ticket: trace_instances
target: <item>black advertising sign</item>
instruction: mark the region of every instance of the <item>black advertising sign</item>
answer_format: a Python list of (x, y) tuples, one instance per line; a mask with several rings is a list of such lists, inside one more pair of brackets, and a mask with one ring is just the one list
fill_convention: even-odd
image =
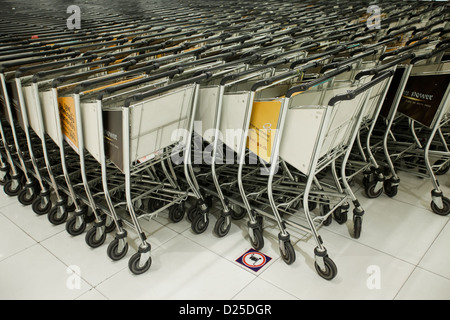
[(103, 111), (103, 119), (105, 143), (105, 153), (106, 157), (112, 161), (122, 172), (124, 171), (123, 150), (123, 127), (122, 120), (123, 120), (121, 111)]
[(406, 69), (402, 67), (398, 67), (396, 70), (387, 93), (384, 101), (379, 114), (385, 118), (388, 118), (396, 95), (399, 89), (404, 73)]
[(434, 74), (432, 75), (424, 75), (410, 76), (402, 96), (398, 109), (398, 111), (412, 119), (428, 127), (431, 127), (438, 112), (447, 90), (450, 83), (450, 74)]

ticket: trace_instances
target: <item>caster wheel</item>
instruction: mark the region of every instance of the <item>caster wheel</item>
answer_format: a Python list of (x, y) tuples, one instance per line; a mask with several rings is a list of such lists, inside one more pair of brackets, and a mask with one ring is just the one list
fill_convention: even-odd
[(32, 205), (32, 209), (37, 215), (41, 215), (48, 214), (50, 211), (52, 207), (52, 203), (48, 197), (46, 201), (41, 197), (37, 197), (39, 198), (36, 198)]
[[(313, 199), (310, 199), (308, 202), (308, 209), (309, 211), (313, 211), (315, 210), (317, 206), (317, 202)], [(302, 205), (304, 208), (304, 204), (302, 199)]]
[(281, 257), (286, 264), (290, 265), (294, 263), (296, 259), (296, 256), (294, 248), (291, 242), (289, 241), (283, 241), (284, 251), (283, 248), (280, 248)]
[(4, 187), (4, 191), (7, 195), (12, 197), (14, 196), (18, 196), (23, 187), (23, 186), (22, 182), (13, 180), (9, 180), (5, 183)]
[(195, 218), (196, 216), (200, 215), (200, 208), (195, 204), (188, 210), (187, 215), (187, 217), (190, 222), (192, 222)]
[(262, 230), (259, 228), (254, 228), (253, 230), (254, 240), (251, 236), (250, 238), (250, 241), (252, 246), (254, 249), (259, 251), (260, 250), (264, 247), (264, 240)]
[(315, 264), (315, 268), (317, 272), (320, 276), (326, 280), (331, 280), (336, 277), (337, 273), (337, 268), (334, 262), (327, 256), (325, 257), (324, 258), (325, 270), (322, 270), (317, 263), (316, 261)]
[(246, 210), (243, 210), (245, 209), (241, 207), (236, 205), (229, 205), (230, 209), (231, 209), (230, 214), (231, 218), (234, 220), (239, 220), (243, 219), (246, 215)]
[(105, 225), (105, 232), (108, 233), (114, 232), (116, 229), (116, 225), (113, 219), (109, 217), (105, 217), (106, 224)]
[(347, 210), (343, 210), (341, 209), (343, 208), (339, 207), (335, 210), (334, 214), (334, 218), (337, 223), (341, 225), (346, 223), (348, 219), (348, 212)]
[(142, 274), (148, 271), (151, 265), (152, 261), (150, 257), (147, 260), (142, 266), (141, 263), (141, 253), (135, 253), (130, 259), (128, 265), (130, 270), (133, 274), (138, 275)]
[(125, 242), (125, 244), (121, 251), (119, 250), (120, 244), (120, 240), (118, 239), (114, 239), (108, 246), (107, 250), (107, 254), (110, 259), (114, 261), (118, 261), (125, 257), (128, 251), (128, 243)]
[(25, 188), (21, 190), (18, 195), (18, 200), (22, 205), (27, 206), (32, 205), (37, 196), (34, 190), (34, 188)]
[(86, 214), (84, 215), (84, 219), (86, 223), (90, 223), (95, 221), (95, 219), (96, 219), (94, 214), (93, 214), (92, 210), (88, 209), (86, 209)]
[(63, 210), (65, 211), (61, 212), (60, 207), (56, 206), (57, 207), (53, 207), (48, 214), (48, 221), (54, 225), (60, 225), (66, 222), (68, 215), (68, 213), (66, 209), (64, 207)]
[(177, 223), (183, 220), (183, 219), (185, 215), (185, 208), (184, 203), (180, 203), (179, 205), (175, 205), (169, 208), (169, 218), (172, 222)]
[(355, 239), (359, 239), (361, 234), (362, 226), (362, 217), (359, 216), (355, 216), (353, 219), (354, 229), (354, 233), (353, 235)]
[(150, 212), (154, 212), (158, 210), (164, 206), (164, 202), (162, 200), (150, 198), (148, 201), (148, 209)]
[(207, 204), (208, 208), (212, 208), (213, 204), (213, 197), (209, 195), (207, 197), (206, 195), (204, 199), (206, 206)]
[(101, 246), (105, 242), (106, 238), (106, 231), (105, 233), (103, 229), (100, 236), (99, 234), (98, 236), (97, 227), (94, 227), (88, 231), (85, 239), (88, 246), (92, 248), (97, 248)]
[[(320, 204), (320, 214), (321, 216), (325, 216), (330, 210), (330, 206), (327, 202), (327, 204)], [(332, 215), (330, 215), (324, 220), (323, 221), (323, 225), (325, 226), (329, 226), (332, 222)]]
[(439, 208), (432, 200), (431, 205), (431, 207), (434, 213), (435, 213), (442, 216), (447, 216), (450, 212), (450, 199), (446, 198), (447, 197), (442, 197), (443, 208)]
[(191, 227), (194, 233), (199, 234), (205, 232), (208, 227), (209, 223), (209, 218), (203, 214), (200, 214), (196, 216), (192, 222)]
[(225, 216), (221, 215), (217, 221), (215, 225), (214, 230), (215, 234), (219, 237), (223, 237), (227, 235), (229, 232), (231, 228), (231, 223), (227, 223), (227, 219)]
[(8, 171), (10, 170), (8, 169), (4, 170), (0, 169), (0, 186), (4, 186), (8, 180), (9, 181), (11, 179), (10, 175)]
[(398, 185), (393, 185), (393, 184), (392, 180), (386, 180), (384, 183), (384, 191), (387, 196), (391, 197), (391, 198), (396, 196), (398, 192)]
[(377, 191), (375, 191), (376, 185), (377, 185), (377, 181), (374, 181), (370, 183), (365, 189), (366, 194), (368, 198), (377, 198), (382, 194), (383, 190), (383, 188), (381, 188)]
[(78, 236), (85, 232), (86, 227), (86, 223), (83, 218), (81, 222), (76, 221), (78, 220), (77, 217), (74, 216), (67, 220), (66, 225), (66, 231), (72, 236)]
[(446, 161), (442, 159), (438, 159), (434, 164), (434, 166), (440, 167), (438, 169), (434, 170), (433, 170), (436, 175), (443, 175), (447, 173), (449, 171), (450, 167), (450, 163), (443, 165), (445, 162)]

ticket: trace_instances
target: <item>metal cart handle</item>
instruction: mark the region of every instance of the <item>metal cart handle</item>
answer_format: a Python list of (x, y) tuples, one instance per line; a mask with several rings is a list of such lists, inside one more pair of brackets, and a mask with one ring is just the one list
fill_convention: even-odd
[(288, 98), (289, 98), (294, 94), (296, 93), (305, 91), (315, 86), (325, 82), (328, 80), (333, 78), (338, 75), (348, 71), (352, 70), (352, 66), (350, 65), (346, 65), (344, 66), (339, 68), (326, 74), (322, 77), (311, 81), (305, 84), (293, 87), (287, 91), (286, 96)]
[(258, 67), (247, 70), (240, 73), (233, 74), (226, 76), (221, 80), (220, 85), (223, 86), (227, 84), (228, 82), (233, 81), (239, 78), (256, 72), (260, 70), (269, 69), (267, 68), (275, 67), (281, 64), (288, 62), (288, 60), (287, 59), (283, 59), (266, 65), (258, 66)]
[(2, 73), (8, 71), (8, 70), (22, 65), (26, 65), (38, 63), (60, 59), (69, 58), (75, 58), (75, 57), (80, 55), (80, 52), (76, 51), (72, 52), (66, 53), (59, 55), (53, 56), (49, 56), (36, 59), (31, 59), (19, 61), (9, 62), (4, 63), (0, 65), (0, 72)]
[[(31, 57), (47, 55), (58, 54), (66, 53), (66, 50), (62, 49), (58, 49), (54, 50), (49, 50), (38, 52), (31, 52), (18, 54), (14, 54), (12, 58), (15, 60), (18, 59), (30, 58)], [(9, 55), (1, 57), (0, 58), (0, 62), (3, 61), (7, 61), (11, 59), (11, 56)]]
[(75, 87), (74, 92), (75, 94), (79, 94), (80, 92), (89, 89), (87, 88), (95, 87), (102, 84), (103, 83), (107, 83), (113, 80), (119, 79), (125, 77), (144, 73), (148, 73), (155, 70), (159, 68), (159, 64), (151, 64), (142, 68), (138, 68), (133, 70), (121, 73), (111, 75), (107, 77), (98, 79), (90, 80), (81, 83)]
[(261, 88), (269, 85), (273, 83), (284, 79), (288, 79), (294, 76), (298, 75), (302, 72), (310, 68), (313, 68), (318, 66), (318, 62), (314, 61), (299, 68), (292, 70), (289, 71), (276, 76), (257, 82), (252, 86), (251, 91), (255, 92), (256, 91)]
[[(205, 71), (211, 72), (227, 68), (235, 65), (244, 64), (250, 64), (260, 59), (260, 56), (256, 54), (252, 54), (254, 55), (246, 55), (241, 58), (243, 59), (236, 60), (220, 65), (209, 68)], [(194, 76), (201, 75), (199, 74), (206, 72), (203, 70), (195, 72), (193, 76)]]
[(220, 59), (224, 60), (228, 58), (231, 58), (237, 55), (235, 51), (228, 51), (230, 52), (226, 52), (212, 56), (199, 59), (182, 63), (173, 67), (173, 68), (182, 67), (186, 67), (198, 65), (207, 63), (217, 61)]
[(428, 37), (436, 33), (437, 33), (441, 34), (444, 30), (444, 28), (440, 27), (442, 28), (437, 28), (430, 31), (425, 34), (423, 34), (416, 36), (412, 38), (406, 42), (406, 46), (408, 46), (412, 43), (423, 39), (426, 37)]
[(414, 49), (423, 45), (426, 44), (430, 43), (430, 39), (426, 39), (418, 41), (417, 42), (413, 44), (390, 52), (385, 53), (379, 57), (380, 61), (382, 61), (386, 58), (391, 56), (395, 56), (401, 53)]
[(355, 97), (361, 94), (377, 84), (394, 75), (394, 70), (390, 70), (375, 76), (371, 81), (363, 85), (352, 91), (350, 91), (344, 94), (338, 95), (330, 99), (328, 103), (329, 106), (335, 106), (337, 102), (344, 101), (353, 100)]
[(385, 36), (380, 39), (381, 41), (389, 38), (395, 36), (400, 35), (406, 33), (410, 31), (415, 31), (416, 29), (416, 27), (408, 27), (410, 28), (403, 29), (396, 32), (391, 33)]
[(294, 49), (279, 53), (274, 54), (267, 57), (263, 62), (265, 64), (267, 64), (269, 61), (277, 59), (283, 56), (284, 56), (297, 52), (301, 52), (320, 46), (320, 43), (316, 42), (312, 42), (314, 43), (308, 43), (308, 45), (302, 46), (299, 48)]
[(101, 100), (103, 99), (105, 95), (109, 95), (114, 93), (137, 85), (141, 85), (147, 82), (148, 82), (169, 77), (173, 77), (178, 74), (180, 74), (184, 72), (184, 68), (180, 67), (178, 67), (165, 72), (164, 72), (140, 79), (126, 83), (110, 87), (105, 89), (99, 93), (97, 100)]
[(136, 61), (132, 60), (127, 62), (113, 65), (105, 66), (101, 68), (96, 69), (82, 72), (78, 73), (74, 73), (69, 75), (61, 76), (57, 78), (52, 81), (52, 87), (55, 88), (68, 81), (78, 79), (85, 80), (87, 76), (88, 77), (98, 73), (106, 72), (112, 70), (122, 68), (126, 70), (130, 67), (136, 65)]
[[(88, 64), (93, 64), (92, 60), (96, 59), (98, 55), (88, 55), (86, 56), (82, 56), (71, 59), (58, 60), (58, 61), (41, 64), (28, 66), (29, 67), (20, 67), (16, 72), (15, 77), (19, 78), (25, 75), (30, 75), (37, 71), (36, 75), (46, 72), (50, 73), (51, 72), (55, 73), (57, 72), (61, 72), (61, 69), (52, 70), (44, 71), (40, 71), (43, 67), (46, 68), (62, 66), (78, 62), (88, 61), (84, 64), (77, 65), (78, 69)], [(106, 62), (102, 60), (100, 61), (96, 61), (97, 64)], [(66, 67), (71, 69), (73, 67)]]
[(332, 50), (326, 51), (322, 53), (310, 56), (307, 58), (300, 59), (296, 61), (291, 64), (290, 69), (294, 69), (296, 66), (304, 64), (310, 61), (324, 57), (329, 55), (333, 55), (343, 51), (347, 49), (347, 47), (345, 46), (340, 46)]
[[(139, 47), (135, 49), (132, 49), (119, 52), (118, 53), (119, 56), (125, 55), (127, 56), (131, 54), (136, 53), (143, 51), (155, 50), (159, 50), (165, 47), (165, 43), (162, 44), (158, 44), (149, 46)], [(109, 57), (114, 56), (114, 53), (110, 53), (108, 54), (107, 54), (103, 57)], [(118, 49), (113, 47), (109, 49), (112, 51), (114, 51)]]
[(364, 70), (360, 72), (355, 76), (355, 80), (359, 80), (365, 76), (371, 75), (375, 75), (385, 70), (393, 67), (401, 63), (410, 59), (415, 59), (416, 55), (412, 53), (408, 53), (403, 55), (396, 59), (388, 63), (373, 69), (365, 70)]
[(148, 92), (138, 94), (126, 99), (124, 102), (124, 107), (129, 108), (132, 102), (138, 102), (150, 97), (170, 91), (187, 85), (197, 83), (201, 81), (205, 80), (211, 77), (213, 73), (206, 72), (194, 77), (188, 79), (176, 82), (163, 87), (157, 88)]
[(438, 47), (437, 45), (436, 48), (436, 49), (429, 53), (421, 55), (418, 56), (413, 59), (412, 58), (411, 64), (415, 64), (423, 60), (425, 60), (429, 59), (434, 56), (446, 51), (450, 49), (450, 43), (445, 43), (445, 44)]
[(351, 56), (361, 52), (381, 46), (385, 45), (391, 42), (398, 41), (400, 40), (400, 37), (392, 37), (394, 38), (390, 38), (383, 41), (378, 42), (374, 44), (359, 47), (351, 51), (350, 54)]
[(335, 69), (343, 65), (345, 65), (349, 63), (351, 63), (365, 57), (367, 57), (371, 55), (375, 55), (378, 51), (377, 49), (372, 49), (357, 56), (353, 56), (353, 57), (349, 59), (344, 61), (331, 63), (324, 66), (320, 71), (320, 73), (324, 73), (329, 70)]

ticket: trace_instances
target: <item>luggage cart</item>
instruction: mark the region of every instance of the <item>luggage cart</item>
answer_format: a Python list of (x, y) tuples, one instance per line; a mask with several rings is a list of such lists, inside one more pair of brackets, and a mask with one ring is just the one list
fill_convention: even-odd
[[(258, 91), (270, 87), (274, 83), (287, 79), (280, 76), (266, 80), (254, 85), (250, 94), (250, 100), (244, 125), (244, 134), (240, 143), (239, 170), (238, 177), (239, 187), (249, 218), (249, 233), (252, 245), (259, 250), (263, 247), (262, 224), (256, 217), (256, 213), (275, 220), (280, 228), (279, 239), (280, 252), (284, 261), (289, 264), (295, 262), (295, 254), (286, 225), (292, 226), (311, 233), (315, 238), (317, 245), (315, 252), (317, 273), (324, 278), (330, 280), (336, 276), (337, 268), (329, 257), (316, 229), (315, 222), (310, 214), (308, 205), (304, 205), (303, 209), (309, 228), (304, 227), (291, 221), (281, 218), (279, 210), (282, 205), (276, 203), (274, 199), (274, 178), (279, 164), (278, 159), (279, 155), (286, 162), (294, 165), (296, 169), (305, 174), (307, 178), (306, 184), (302, 193), (296, 200), (303, 198), (303, 203), (307, 204), (310, 200), (311, 187), (315, 181), (315, 175), (326, 166), (334, 163), (337, 158), (345, 155), (344, 164), (348, 159), (348, 155), (359, 128), (364, 109), (368, 102), (367, 98), (372, 87), (392, 76), (392, 72), (381, 74), (370, 81), (351, 91), (341, 88), (340, 94), (335, 90), (329, 90), (334, 97), (329, 97), (329, 103), (324, 108), (319, 102), (319, 106), (293, 107), (297, 104), (308, 104), (302, 101), (311, 88), (329, 80), (340, 74), (351, 70), (351, 66), (345, 66), (333, 71), (320, 78), (301, 85), (290, 88), (283, 99), (268, 102), (276, 102), (279, 107), (279, 117), (276, 121), (277, 127), (270, 154), (267, 159), (270, 164), (267, 183), (267, 195), (273, 215), (251, 206), (243, 182), (243, 170), (245, 159), (245, 149), (247, 145), (247, 138), (252, 139), (248, 129), (251, 124), (252, 104), (254, 108), (255, 95)], [(354, 223), (360, 226), (364, 212), (346, 181), (344, 168), (341, 173), (346, 192), (340, 190), (341, 197), (336, 206), (318, 220), (323, 221), (350, 198), (355, 206), (354, 215)], [(301, 121), (312, 122), (315, 116), (318, 124), (313, 131), (318, 134), (316, 140), (304, 144), (295, 137), (295, 144), (302, 146), (293, 150), (292, 146), (283, 145), (281, 135), (285, 135), (284, 142), (290, 137), (311, 136), (312, 127)], [(319, 100), (326, 99), (326, 95), (319, 95)], [(308, 128), (304, 134), (297, 134), (303, 129)], [(292, 110), (287, 121), (288, 110)], [(335, 177), (338, 187), (340, 182)], [(321, 116), (317, 115), (322, 108)], [(296, 117), (295, 112), (299, 113)]]
[[(169, 159), (174, 151), (161, 151), (176, 144), (172, 139), (172, 129), (191, 128), (187, 131), (192, 133), (193, 115), (197, 101), (198, 86), (196, 83), (207, 78), (210, 74), (202, 74), (195, 77), (178, 81), (143, 92), (124, 92), (120, 94), (115, 91), (126, 89), (125, 86), (112, 87), (100, 94), (96, 102), (83, 102), (82, 98), (75, 109), (81, 112), (78, 115), (77, 127), (86, 130), (90, 127), (98, 128), (95, 133), (99, 138), (92, 140), (102, 143), (105, 138), (104, 132), (109, 132), (107, 137), (117, 137), (105, 144), (104, 155), (100, 152), (102, 148), (95, 144), (86, 147), (90, 149), (90, 154), (96, 154), (102, 166), (105, 195), (108, 191), (108, 182), (105, 173), (106, 162), (107, 158), (117, 167), (124, 176), (125, 188), (126, 208), (140, 241), (138, 252), (129, 259), (129, 268), (133, 274), (142, 274), (150, 268), (151, 262), (150, 252), (151, 248), (146, 236), (139, 224), (139, 219), (146, 218), (152, 218), (164, 210), (179, 205), (177, 215), (184, 214), (182, 202), (189, 196), (194, 196), (191, 192), (174, 187), (174, 181), (170, 179), (155, 181), (148, 172), (150, 168)], [(159, 206), (154, 212), (137, 215), (135, 208), (135, 201), (154, 198), (164, 200), (163, 205)], [(120, 249), (125, 247), (124, 240), (117, 235), (115, 242), (109, 246), (108, 252), (118, 256), (122, 256)], [(164, 119), (160, 117), (153, 117), (154, 112), (159, 109), (161, 105), (171, 108)], [(138, 196), (132, 189), (138, 188)], [(165, 193), (172, 197), (164, 197)], [(179, 69), (171, 72), (178, 73)], [(144, 118), (149, 121), (142, 122)]]
[[(433, 51), (425, 54), (419, 55), (412, 59), (409, 67), (404, 73), (401, 79), (391, 112), (398, 112), (410, 119), (408, 124), (413, 140), (405, 143), (397, 141), (388, 145), (387, 140), (389, 132), (385, 134), (384, 144), (387, 148), (386, 159), (394, 178), (398, 178), (395, 172), (394, 163), (407, 159), (415, 159), (416, 164), (412, 167), (418, 167), (419, 171), (406, 170), (420, 176), (430, 178), (433, 184), (431, 208), (434, 213), (441, 215), (449, 215), (449, 200), (444, 196), (436, 176), (438, 172), (444, 173), (449, 161), (448, 146), (441, 129), (448, 123), (448, 98), (449, 92), (448, 88), (449, 82), (448, 77), (449, 63), (441, 60), (444, 54), (450, 47), (449, 43), (438, 43)], [(442, 144), (444, 151), (430, 149), (437, 134)], [(423, 137), (425, 143), (417, 136), (416, 126), (422, 126), (428, 129)], [(391, 130), (394, 122), (395, 113), (391, 118), (386, 131)], [(438, 158), (433, 166), (430, 160), (433, 156)]]
[[(20, 79), (11, 79), (19, 68), (25, 66), (36, 63), (61, 59), (65, 59), (78, 55), (77, 51), (72, 53), (34, 59), (16, 60), (10, 61), (2, 64), (1, 76), (2, 86), (3, 104), (6, 109), (4, 113), (6, 115), (11, 127), (12, 136), (11, 137), (14, 142), (21, 171), (17, 170), (17, 166), (14, 161), (8, 141), (2, 125), (1, 131), (4, 148), (9, 163), (10, 175), (10, 179), (5, 182), (5, 191), (11, 195), (19, 195), (20, 199), (23, 204), (33, 204), (33, 209), (36, 214), (46, 214), (51, 210), (52, 206), (50, 199), (50, 192), (43, 180), (41, 173), (34, 160), (33, 150), (29, 142), (31, 141), (27, 131), (27, 123), (26, 115), (22, 115), (23, 98), (20, 83)], [(33, 163), (35, 177), (30, 175), (32, 170), (26, 166), (24, 157), (16, 128), (18, 120), (23, 130), (25, 131), (28, 144), (28, 151)], [(39, 198), (36, 194), (37, 190), (35, 176), (41, 187)], [(26, 184), (26, 188), (22, 190), (23, 184), (21, 177), (25, 173)], [(13, 110), (11, 104), (12, 99), (11, 94), (15, 95), (15, 108)], [(16, 114), (16, 120), (14, 120), (13, 112)]]

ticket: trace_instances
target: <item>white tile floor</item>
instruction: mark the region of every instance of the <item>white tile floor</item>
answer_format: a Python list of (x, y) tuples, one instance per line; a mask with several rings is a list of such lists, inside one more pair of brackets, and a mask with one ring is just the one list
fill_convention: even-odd
[[(338, 266), (339, 272), (336, 278), (328, 282), (319, 277), (314, 270), (313, 250), (315, 245), (310, 237), (293, 232), (297, 260), (293, 265), (288, 266), (279, 257), (275, 224), (266, 221), (264, 253), (273, 258), (263, 269), (256, 273), (241, 266), (234, 261), (250, 248), (244, 222), (234, 223), (228, 237), (219, 239), (211, 233), (215, 219), (212, 215), (209, 229), (202, 235), (192, 234), (188, 220), (172, 225), (164, 215), (149, 223), (144, 223), (144, 229), (151, 234), (149, 241), (152, 246), (152, 266), (148, 273), (140, 276), (133, 276), (127, 267), (128, 259), (135, 251), (136, 245), (130, 248), (127, 258), (114, 263), (106, 257), (106, 249), (113, 236), (109, 235), (106, 243), (98, 249), (91, 249), (85, 244), (83, 236), (75, 238), (68, 235), (62, 226), (52, 226), (45, 216), (36, 216), (29, 207), (24, 207), (0, 192), (0, 299), (166, 299), (275, 300), (322, 299), (450, 299), (450, 254), (448, 248), (450, 241), (450, 217), (442, 217), (432, 213), (429, 208), (431, 185), (429, 181), (403, 174), (398, 196), (392, 199), (384, 195), (377, 199), (366, 199), (361, 189), (357, 193), (366, 211), (361, 239), (351, 239), (349, 231), (353, 224), (341, 225), (335, 224), (319, 229), (330, 256)], [(450, 197), (450, 176), (439, 178), (446, 195)], [(131, 237), (136, 241), (136, 236), (131, 232)]]

